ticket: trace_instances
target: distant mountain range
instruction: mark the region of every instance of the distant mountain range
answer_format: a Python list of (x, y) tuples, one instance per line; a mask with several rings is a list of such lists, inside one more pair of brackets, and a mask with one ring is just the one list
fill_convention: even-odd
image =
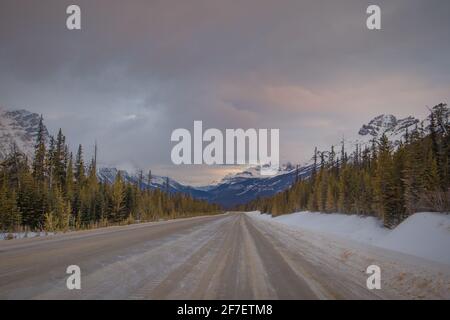
[[(153, 189), (158, 188), (173, 193), (180, 192), (188, 194), (196, 198), (219, 204), (226, 208), (231, 208), (237, 205), (245, 203), (258, 197), (269, 196), (284, 190), (291, 186), (296, 178), (297, 170), (288, 168), (281, 169), (277, 175), (268, 177), (259, 175), (259, 168), (251, 168), (235, 175), (228, 175), (217, 184), (201, 187), (187, 186), (169, 178), (168, 187), (166, 182), (168, 178), (153, 175), (150, 184), (144, 178), (141, 184), (142, 188), (149, 188)], [(98, 175), (102, 181), (113, 182), (119, 171), (115, 168), (99, 168)], [(139, 182), (139, 174), (131, 174), (125, 171), (120, 171), (123, 178), (127, 181), (135, 183)], [(303, 178), (309, 176), (313, 166), (306, 166), (298, 169), (298, 175)]]
[[(258, 168), (250, 168), (239, 173), (226, 176), (217, 184), (201, 187), (185, 185), (170, 178), (153, 175), (150, 183), (144, 178), (142, 182), (142, 188), (161, 189), (173, 193), (179, 192), (188, 194), (196, 198), (203, 199), (216, 203), (228, 208), (245, 203), (258, 197), (270, 196), (290, 187), (295, 180), (297, 173), (302, 178), (308, 177), (314, 167), (310, 164), (302, 166), (298, 170), (292, 166), (286, 166), (280, 169), (277, 175), (271, 176), (260, 176)], [(11, 145), (15, 143), (18, 149), (32, 159), (34, 151), (34, 147), (39, 121), (39, 115), (25, 110), (6, 110), (0, 109), (0, 160), (11, 150)], [(413, 117), (398, 119), (392, 115), (379, 115), (360, 128), (358, 138), (350, 142), (348, 148), (353, 148), (358, 144), (362, 145), (369, 143), (374, 139), (379, 139), (384, 132), (395, 145), (402, 139), (407, 130), (412, 131), (418, 125), (426, 126), (428, 118), (421, 122)], [(101, 181), (112, 183), (119, 172), (126, 181), (138, 183), (140, 175), (113, 168), (105, 168), (98, 168), (98, 176)]]

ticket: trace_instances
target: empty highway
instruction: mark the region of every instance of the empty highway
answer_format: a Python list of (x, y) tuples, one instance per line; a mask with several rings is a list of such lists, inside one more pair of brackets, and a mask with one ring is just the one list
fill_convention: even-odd
[[(297, 232), (253, 218), (243, 213), (230, 213), (222, 215), (192, 218), (119, 227), (115, 227), (28, 239), (22, 239), (0, 242), (0, 299), (364, 299), (445, 297), (446, 292), (432, 286), (425, 297), (415, 296), (413, 280), (439, 279), (439, 272), (444, 282), (448, 280), (448, 274), (439, 269), (426, 269), (428, 273), (420, 277), (412, 270), (410, 275), (403, 266), (397, 267), (394, 255), (389, 253), (381, 254), (376, 250), (371, 251), (330, 240), (323, 236)], [(390, 278), (383, 290), (367, 290), (365, 267), (375, 261), (390, 271), (386, 273)], [(67, 277), (66, 270), (69, 265), (78, 265), (81, 271), (81, 290), (69, 290), (66, 285)], [(403, 271), (403, 279), (398, 283), (394, 283)]]

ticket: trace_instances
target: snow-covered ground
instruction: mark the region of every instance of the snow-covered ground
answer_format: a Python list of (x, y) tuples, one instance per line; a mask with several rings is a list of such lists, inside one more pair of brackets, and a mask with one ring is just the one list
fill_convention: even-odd
[(307, 212), (301, 212), (283, 215), (273, 218), (267, 214), (261, 214), (258, 212), (250, 212), (249, 215), (256, 218), (280, 223), (297, 229), (301, 229), (339, 236), (339, 237), (358, 242), (399, 252), (450, 265), (450, 215), (426, 212), (422, 213), (417, 213), (409, 217), (393, 230), (390, 230), (383, 227), (381, 221), (373, 217), (365, 217), (354, 215), (330, 214)]
[(22, 232), (8, 233), (4, 233), (0, 232), (0, 240), (14, 239), (31, 238), (45, 236), (50, 235), (54, 235), (54, 233), (52, 232)]

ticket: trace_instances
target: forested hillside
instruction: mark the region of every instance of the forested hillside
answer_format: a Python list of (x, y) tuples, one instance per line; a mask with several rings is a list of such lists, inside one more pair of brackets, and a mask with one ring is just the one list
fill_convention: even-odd
[(270, 197), (258, 199), (239, 208), (243, 210), (258, 210), (278, 215), (304, 210), (377, 216), (382, 219), (386, 227), (392, 228), (414, 212), (429, 211), (448, 212), (450, 208), (450, 128), (448, 120), (449, 112), (446, 104), (439, 104), (433, 108), (428, 120), (416, 125), (414, 130), (405, 134), (399, 145), (395, 147), (384, 134), (377, 140), (373, 140), (370, 146), (358, 147), (349, 155), (343, 142), (340, 150), (336, 151), (333, 147), (327, 152), (314, 152), (314, 168), (311, 176), (305, 180), (298, 179), (289, 190)]
[[(41, 116), (33, 160), (29, 159), (13, 144), (9, 153), (0, 164), (0, 231), (11, 231), (27, 229), (48, 231), (87, 228), (114, 224), (131, 223), (135, 221), (149, 221), (205, 214), (220, 213), (219, 207), (181, 193), (175, 194), (156, 189), (150, 190), (142, 187), (141, 181), (134, 183), (125, 182), (119, 173), (113, 183), (100, 182), (97, 177), (96, 161), (95, 157), (86, 164), (83, 158), (83, 150), (81, 144), (74, 158), (69, 150), (65, 137), (60, 129), (56, 138), (51, 137), (47, 143), (47, 133)], [(148, 183), (153, 177), (142, 177)]]

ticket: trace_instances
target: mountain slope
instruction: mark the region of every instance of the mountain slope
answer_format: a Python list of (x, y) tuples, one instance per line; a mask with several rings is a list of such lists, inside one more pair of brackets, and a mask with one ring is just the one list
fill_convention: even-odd
[(371, 120), (368, 124), (364, 124), (359, 131), (359, 135), (362, 137), (366, 137), (371, 140), (375, 138), (375, 139), (379, 139), (383, 134), (386, 134), (390, 141), (395, 141), (401, 139), (408, 129), (410, 132), (419, 122), (419, 120), (411, 116), (403, 119), (398, 119), (392, 115), (383, 115), (378, 116)]
[[(208, 200), (208, 192), (201, 189), (190, 186), (184, 185), (178, 182), (171, 178), (155, 175), (153, 175), (150, 184), (147, 179), (144, 177), (141, 182), (141, 188), (146, 189), (159, 189), (173, 193), (183, 193), (188, 194), (195, 198)], [(100, 180), (107, 183), (113, 183), (118, 173), (120, 172), (121, 176), (125, 181), (130, 182), (135, 184), (139, 184), (139, 174), (131, 174), (124, 170), (120, 170), (116, 168), (107, 167), (103, 167), (98, 169), (97, 175)], [(168, 186), (166, 185), (168, 180)]]
[(379, 140), (384, 133), (391, 142), (392, 142), (394, 146), (398, 146), (401, 140), (404, 140), (406, 132), (412, 132), (415, 128), (421, 124), (420, 120), (411, 116), (401, 119), (399, 119), (392, 115), (388, 114), (388, 115), (383, 114), (374, 118), (366, 124), (361, 127), (358, 133), (358, 137), (354, 140), (349, 141), (351, 146), (356, 147), (356, 145), (365, 146), (370, 145), (373, 140)]
[(299, 168), (298, 173), (296, 169), (280, 171), (276, 176), (258, 176), (245, 171), (242, 173), (224, 178), (221, 182), (214, 187), (208, 190), (208, 200), (212, 202), (220, 204), (226, 208), (230, 208), (237, 205), (244, 204), (259, 197), (271, 196), (288, 188), (295, 182), (297, 174), (299, 178), (304, 178), (309, 176), (313, 167), (311, 165)]
[[(10, 151), (13, 145), (15, 144), (20, 152), (24, 153), (29, 159), (32, 159), (34, 152), (34, 147), (38, 130), (40, 116), (36, 113), (33, 113), (23, 109), (21, 110), (10, 110), (0, 109), (0, 159), (3, 159)], [(47, 137), (49, 132), (45, 129)]]

